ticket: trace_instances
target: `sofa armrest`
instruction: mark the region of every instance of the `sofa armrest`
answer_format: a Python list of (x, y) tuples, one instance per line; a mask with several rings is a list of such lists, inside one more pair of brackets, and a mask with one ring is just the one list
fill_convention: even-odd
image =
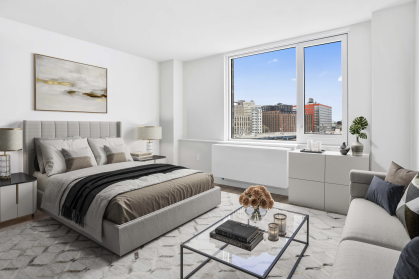
[(350, 191), (350, 200), (353, 200), (355, 198), (365, 198), (367, 192), (371, 182), (374, 176), (376, 176), (382, 179), (385, 179), (387, 173), (383, 172), (364, 171), (362, 170), (351, 170), (350, 173), (350, 185), (349, 183)]

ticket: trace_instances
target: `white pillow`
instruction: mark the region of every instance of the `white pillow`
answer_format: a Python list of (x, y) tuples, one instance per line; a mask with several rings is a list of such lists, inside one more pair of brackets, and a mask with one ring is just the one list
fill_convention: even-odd
[(45, 170), (48, 176), (61, 173), (65, 173), (67, 168), (64, 157), (62, 153), (62, 149), (72, 149), (89, 148), (89, 156), (91, 156), (92, 164), (93, 166), (97, 166), (97, 164), (93, 154), (90, 148), (86, 138), (80, 139), (58, 140), (49, 141), (47, 140), (44, 141), (40, 140), (40, 146), (42, 151)]
[(98, 165), (103, 165), (107, 164), (107, 155), (104, 148), (105, 145), (110, 146), (124, 145), (123, 146), (127, 161), (133, 161), (129, 151), (122, 138), (88, 138), (88, 142), (90, 146), (95, 158)]

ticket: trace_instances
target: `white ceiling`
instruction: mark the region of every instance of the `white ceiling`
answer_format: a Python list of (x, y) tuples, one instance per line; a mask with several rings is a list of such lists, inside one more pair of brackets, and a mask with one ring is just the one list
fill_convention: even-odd
[(188, 60), (299, 36), (346, 26), (369, 20), (373, 11), (413, 1), (414, 0), (0, 0), (0, 17), (6, 18), (118, 50), (158, 61), (171, 59)]

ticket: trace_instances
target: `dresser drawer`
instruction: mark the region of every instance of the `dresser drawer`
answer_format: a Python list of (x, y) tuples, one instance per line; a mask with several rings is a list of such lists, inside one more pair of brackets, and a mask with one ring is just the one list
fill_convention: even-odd
[(291, 178), (307, 180), (315, 181), (320, 182), (324, 182), (325, 170), (325, 155), (319, 154), (313, 154), (297, 152), (289, 152), (289, 177)]
[(347, 214), (348, 212), (350, 201), (349, 203), (350, 195), (349, 190), (349, 186), (334, 184), (325, 183), (325, 210), (342, 214)]
[(290, 178), (289, 181), (289, 191), (288, 189), (289, 197), (289, 202), (292, 204), (305, 206), (314, 208), (324, 210), (324, 198), (325, 192), (324, 183), (322, 182), (309, 181)]
[(327, 183), (344, 185), (349, 187), (349, 174), (352, 169), (363, 170), (369, 170), (369, 158), (367, 157), (341, 156), (330, 155), (326, 156), (326, 169), (325, 182)]

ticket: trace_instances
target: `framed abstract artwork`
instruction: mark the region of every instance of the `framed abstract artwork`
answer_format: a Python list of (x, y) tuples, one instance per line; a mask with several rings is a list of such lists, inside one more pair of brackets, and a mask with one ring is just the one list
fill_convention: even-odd
[(108, 99), (107, 88), (107, 69), (100, 67), (85, 64), (47, 56), (38, 54), (34, 54), (35, 76), (35, 98), (34, 102), (35, 110), (46, 111), (78, 112), (95, 113), (107, 113), (107, 103)]

